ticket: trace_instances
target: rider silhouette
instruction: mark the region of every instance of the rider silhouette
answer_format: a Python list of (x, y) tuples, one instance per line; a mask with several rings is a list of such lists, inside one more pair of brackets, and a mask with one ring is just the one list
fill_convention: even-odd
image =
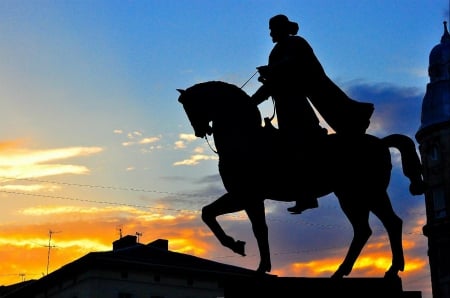
[[(272, 96), (277, 114), (279, 132), (284, 146), (289, 153), (295, 152), (300, 146), (306, 154), (320, 148), (321, 142), (327, 133), (325, 128), (321, 127), (317, 116), (311, 104), (312, 104), (328, 124), (337, 133), (352, 136), (364, 134), (369, 125), (374, 108), (373, 104), (356, 101), (350, 98), (335, 84), (328, 77), (308, 42), (297, 34), (299, 27), (297, 23), (291, 21), (284, 15), (279, 14), (271, 18), (269, 22), (270, 35), (275, 45), (269, 56), (268, 65), (257, 67), (260, 76), (259, 81), (263, 84), (252, 97), (255, 102), (259, 104)], [(294, 214), (298, 214), (307, 209), (318, 207), (317, 197), (302, 192), (303, 197), (297, 201), (295, 206), (287, 209)], [(306, 174), (304, 182), (306, 186), (315, 179)]]

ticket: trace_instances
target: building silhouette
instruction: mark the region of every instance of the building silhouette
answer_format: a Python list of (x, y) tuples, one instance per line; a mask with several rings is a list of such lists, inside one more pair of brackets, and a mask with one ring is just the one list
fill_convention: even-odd
[(423, 166), (424, 179), (428, 186), (425, 196), (427, 222), (423, 229), (423, 233), (428, 239), (428, 252), (433, 298), (450, 298), (450, 35), (447, 28), (448, 23), (444, 22), (444, 32), (439, 43), (431, 51), (429, 57), (429, 66), (428, 71), (430, 80), (427, 86), (425, 95), (423, 99), (421, 115), (421, 126), (416, 134)]
[(137, 243), (137, 237), (133, 235), (127, 235), (113, 242), (113, 247), (112, 251), (96, 252), (91, 252), (80, 258), (37, 280), (32, 280), (9, 286), (0, 287), (0, 298), (7, 298), (104, 298), (215, 298), (224, 296), (224, 285), (228, 283), (228, 279), (244, 279), (254, 275), (254, 271), (243, 268), (220, 263), (181, 253), (170, 251), (168, 247), (168, 240), (159, 239), (147, 244)]
[(346, 278), (342, 279), (295, 277), (280, 277), (269, 274), (258, 274), (253, 270), (221, 263), (181, 253), (170, 251), (168, 247), (168, 240), (159, 239), (147, 244), (138, 243), (135, 235), (127, 235), (113, 242), (112, 251), (92, 252), (72, 262), (37, 280), (30, 280), (8, 286), (0, 286), (0, 298), (164, 298), (237, 298), (260, 297), (295, 298), (299, 296), (321, 298), (337, 297), (354, 298), (421, 298), (421, 291), (403, 291), (401, 279), (371, 278)]

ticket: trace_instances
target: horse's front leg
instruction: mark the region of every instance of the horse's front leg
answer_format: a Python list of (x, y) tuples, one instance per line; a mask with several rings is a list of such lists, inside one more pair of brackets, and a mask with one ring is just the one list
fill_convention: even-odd
[(221, 215), (241, 211), (244, 209), (243, 205), (238, 202), (230, 193), (227, 193), (212, 203), (202, 208), (202, 219), (214, 234), (219, 241), (222, 245), (229, 248), (234, 252), (243, 256), (245, 256), (245, 242), (239, 240), (235, 241), (232, 237), (227, 235), (218, 222), (216, 218)]
[(271, 260), (269, 243), (268, 236), (268, 228), (266, 222), (264, 202), (263, 200), (258, 201), (245, 209), (246, 212), (251, 222), (254, 235), (256, 239), (260, 255), (260, 263), (256, 271), (260, 273), (271, 272)]

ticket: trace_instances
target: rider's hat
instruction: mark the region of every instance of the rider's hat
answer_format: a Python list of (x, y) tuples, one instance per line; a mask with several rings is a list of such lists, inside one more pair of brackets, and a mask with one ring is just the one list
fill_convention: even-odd
[(290, 21), (287, 16), (283, 15), (282, 13), (271, 18), (269, 22), (269, 27), (271, 30), (278, 31), (285, 31), (290, 34), (294, 35), (297, 34), (299, 27), (298, 23)]

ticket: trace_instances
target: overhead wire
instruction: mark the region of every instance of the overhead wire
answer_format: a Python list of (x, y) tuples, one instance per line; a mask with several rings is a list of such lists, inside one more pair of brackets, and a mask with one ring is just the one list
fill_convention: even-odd
[[(182, 209), (178, 208), (158, 207), (119, 202), (114, 202), (102, 200), (98, 200), (86, 199), (62, 196), (45, 194), (29, 193), (21, 192), (17, 191), (3, 190), (0, 189), (0, 193), (12, 194), (17, 195), (32, 196), (81, 202), (108, 205), (131, 207), (141, 209), (150, 209), (162, 211), (179, 212), (199, 214), (199, 210)], [(107, 186), (90, 184), (82, 184), (45, 180), (26, 178), (0, 177), (0, 178), (10, 180), (19, 180), (45, 183), (69, 186), (93, 188), (105, 189), (117, 191), (127, 191), (153, 193), (179, 196), (198, 197), (212, 197), (208, 195), (191, 194), (172, 192), (152, 190), (140, 188)], [(338, 224), (328, 224), (306, 221), (302, 219), (288, 219), (270, 216), (266, 220), (276, 222), (294, 222), (299, 221), (303, 224), (324, 230), (339, 229), (350, 230), (352, 227), (344, 227)], [(244, 215), (232, 214), (227, 214), (228, 216), (236, 218), (244, 218)], [(423, 235), (423, 234), (416, 232), (403, 232), (407, 235)], [(382, 227), (375, 230), (378, 231), (384, 231)], [(334, 207), (335, 210), (338, 207)]]
[[(8, 180), (17, 180), (35, 182), (45, 183), (52, 184), (78, 187), (95, 188), (112, 190), (119, 191), (143, 192), (152, 193), (172, 195), (183, 196), (202, 196), (206, 197), (206, 195), (196, 194), (191, 194), (174, 192), (164, 191), (152, 190), (140, 188), (125, 187), (109, 186), (102, 185), (86, 184), (81, 184), (64, 182), (44, 180), (27, 178), (3, 177), (0, 176), (1, 179)], [(0, 183), (2, 182), (4, 181), (0, 181)]]
[[(194, 197), (212, 197), (208, 195), (181, 193), (129, 187), (122, 187), (87, 184), (83, 184), (45, 180), (26, 178), (0, 177), (2, 179), (7, 180), (17, 180), (35, 182), (54, 184), (67, 186), (106, 189), (116, 191), (124, 191), (139, 192), (163, 194), (169, 195)], [(28, 196), (32, 196), (66, 200), (107, 205), (124, 206), (142, 209), (150, 209), (162, 211), (181, 212), (190, 212), (198, 214), (199, 210), (193, 210), (162, 207), (156, 207), (127, 203), (123, 203), (100, 200), (94, 200), (70, 197), (45, 194), (28, 193), (16, 191), (0, 190), (0, 193)], [(309, 222), (302, 219), (292, 220), (281, 219), (270, 215), (266, 220), (270, 221), (287, 222), (300, 221), (302, 224), (325, 230), (330, 229), (337, 228), (352, 229), (348, 226), (347, 228), (337, 224), (326, 224)], [(274, 252), (274, 255), (303, 254), (315, 253), (318, 251), (322, 251), (334, 249), (336, 247), (327, 247), (321, 249), (319, 248), (280, 252)], [(1, 274), (4, 276), (23, 276), (23, 274)], [(423, 235), (423, 234), (411, 232), (404, 232), (408, 235)], [(242, 218), (245, 217), (243, 215), (229, 214), (230, 216)], [(226, 258), (235, 257), (234, 255), (232, 256), (216, 256), (216, 258)], [(36, 274), (27, 274), (28, 275), (38, 275)], [(377, 229), (378, 231), (382, 229)]]

